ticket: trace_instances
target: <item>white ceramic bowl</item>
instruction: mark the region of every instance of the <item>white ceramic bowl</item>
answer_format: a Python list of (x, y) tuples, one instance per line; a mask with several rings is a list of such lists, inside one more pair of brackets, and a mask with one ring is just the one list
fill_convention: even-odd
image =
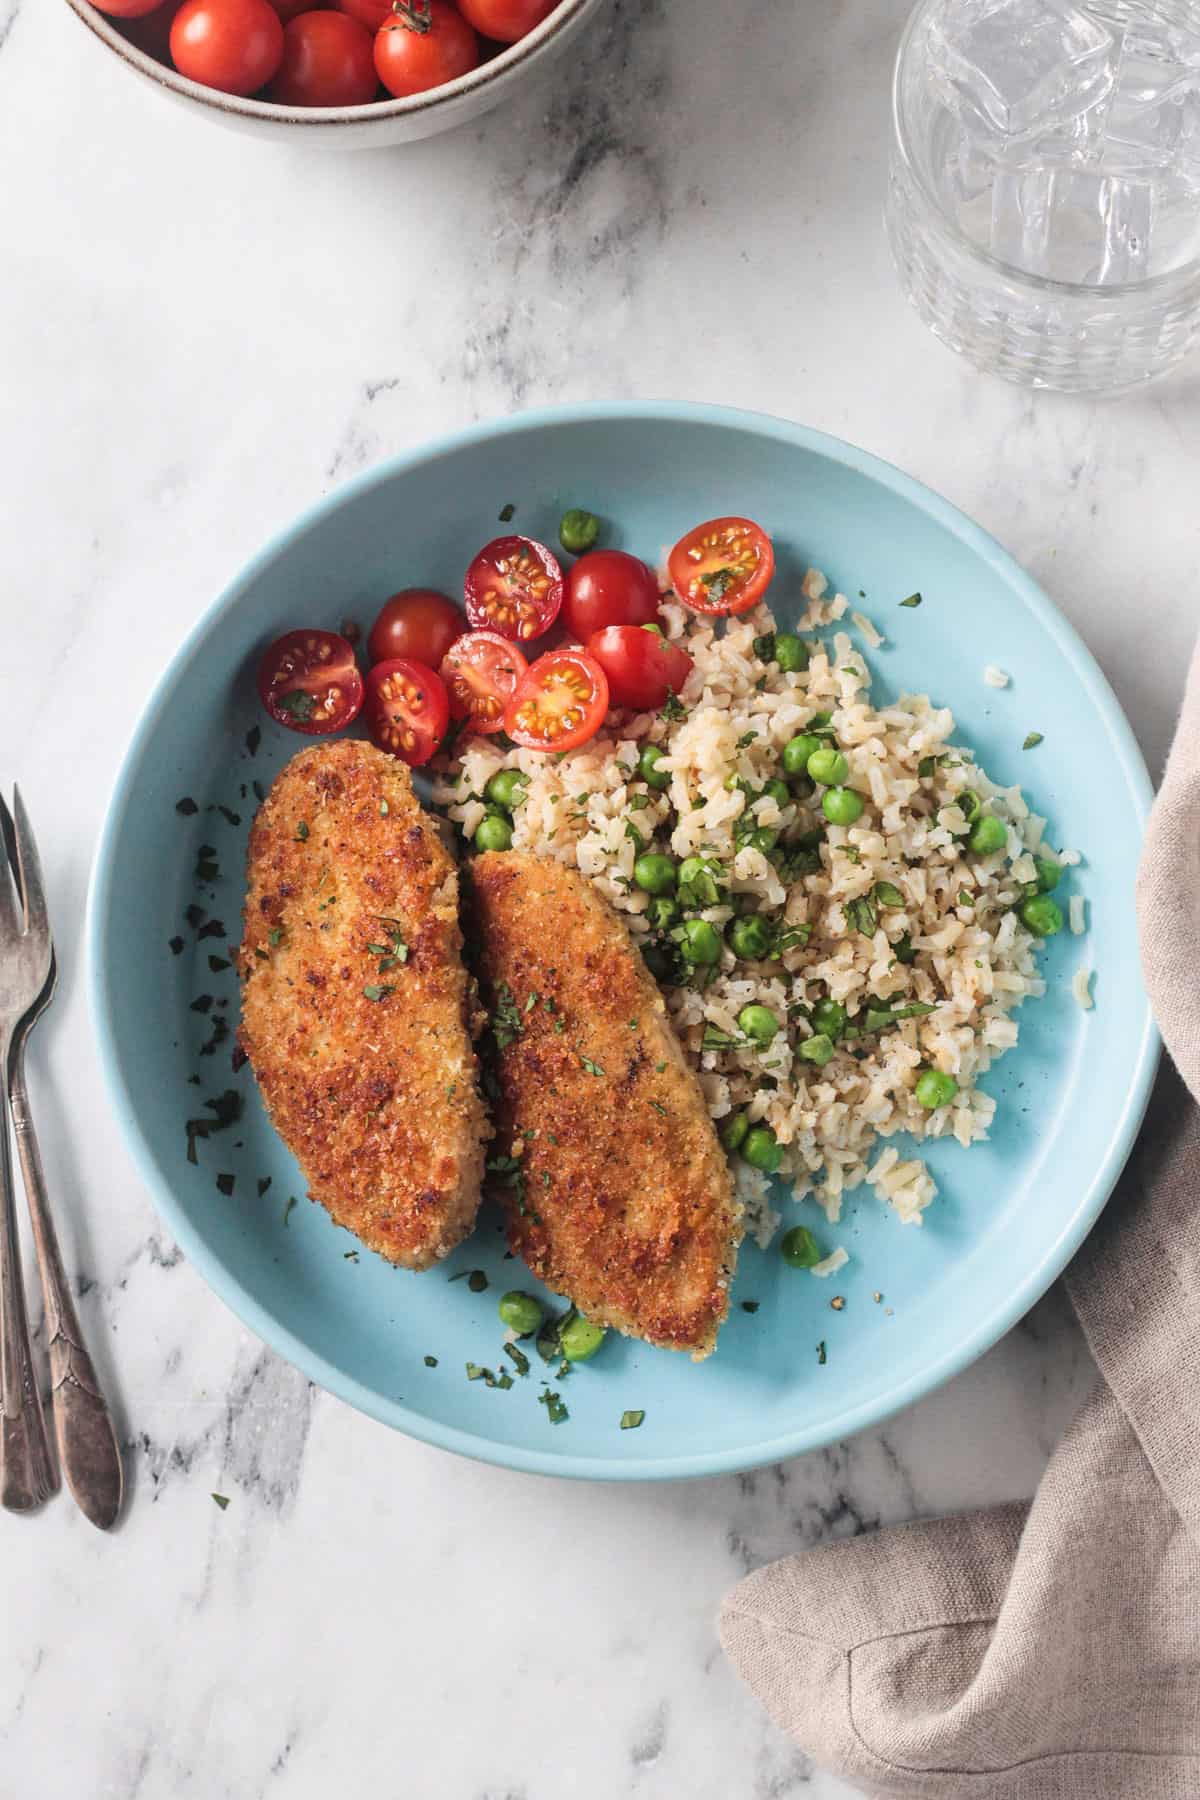
[(340, 148), (386, 147), (431, 136), (483, 114), (528, 81), (532, 73), (563, 49), (603, 0), (562, 0), (540, 25), (522, 39), (460, 78), (426, 93), (403, 99), (391, 98), (359, 107), (301, 108), (229, 95), (193, 82), (135, 46), (119, 31), (117, 22), (98, 11), (88, 0), (68, 0), (68, 4), (97, 40), (118, 58), (135, 76), (192, 113), (243, 132), (278, 139), (321, 141)]

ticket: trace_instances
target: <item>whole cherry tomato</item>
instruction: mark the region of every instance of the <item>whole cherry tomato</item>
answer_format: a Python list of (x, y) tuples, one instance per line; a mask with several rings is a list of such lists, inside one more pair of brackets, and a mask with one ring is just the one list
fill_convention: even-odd
[(364, 104), (374, 99), (378, 86), (373, 57), (373, 44), (369, 32), (354, 20), (336, 11), (308, 11), (295, 16), (284, 27), (284, 55), (268, 92), (271, 101), (296, 107), (326, 107)]
[(181, 74), (201, 84), (238, 96), (247, 96), (260, 90), (275, 74), (283, 55), (283, 28), (278, 14), (266, 0), (185, 0), (172, 23), (169, 42), (172, 61)]
[(583, 643), (596, 632), (610, 625), (639, 625), (658, 621), (660, 596), (654, 574), (646, 564), (636, 557), (618, 550), (602, 549), (582, 555), (566, 574), (563, 607), (564, 622)]
[(504, 43), (513, 43), (523, 37), (551, 13), (559, 0), (458, 0), (460, 10), (468, 21), (482, 36)]
[(376, 33), (387, 20), (393, 16), (392, 0), (335, 0), (337, 9), (363, 24), (372, 34)]
[(479, 47), (475, 32), (449, 0), (396, 0), (391, 17), (383, 23), (373, 43), (377, 75), (389, 92), (398, 97), (406, 97), (446, 84), (474, 68), (479, 62)]
[(692, 659), (683, 648), (667, 641), (657, 629), (629, 625), (611, 625), (587, 640), (587, 651), (605, 670), (612, 704), (642, 710), (656, 710), (664, 705), (670, 694), (678, 695), (693, 667)]
[(372, 663), (402, 657), (413, 659), (437, 669), (451, 646), (468, 628), (464, 613), (450, 599), (435, 590), (412, 588), (399, 591), (386, 601), (375, 621), (368, 638), (368, 656)]

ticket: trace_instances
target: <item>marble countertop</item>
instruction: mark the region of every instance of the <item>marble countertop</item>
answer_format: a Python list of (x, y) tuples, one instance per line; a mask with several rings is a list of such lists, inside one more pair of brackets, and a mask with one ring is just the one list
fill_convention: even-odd
[(20, 781), (39, 827), (58, 929), (62, 996), (37, 1037), (31, 1076), (86, 1328), (118, 1401), (132, 1494), (121, 1530), (101, 1538), (62, 1497), (36, 1521), (0, 1516), (0, 1796), (317, 1800), (331, 1794), (438, 1796), (436, 1800), (659, 1800), (844, 1795), (760, 1716), (717, 1652), (713, 1614), (728, 1584), (764, 1559), (907, 1516), (1027, 1494), (1090, 1377), (1078, 1334), (1054, 1294), (974, 1368), (879, 1431), (757, 1475), (662, 1487), (594, 1487), (514, 1476), (406, 1442), (321, 1393), (247, 1334), (193, 1273), (158, 1224), (108, 1114), (90, 1037), (78, 956), (86, 877), (107, 791), (138, 707), (186, 626), (267, 534), (355, 470), (444, 428), (543, 402), (630, 395), (726, 400), (803, 419), (894, 460), (964, 507), (1002, 540), (1060, 602), (1104, 665), (1158, 773), (1196, 621), (1199, 412), (1194, 370), (1140, 397), (1096, 405), (1023, 393), (976, 375), (931, 340), (898, 295), (881, 234), (889, 66), (905, 0), (614, 0), (562, 68), (517, 104), (443, 140), (362, 157), (257, 144), (194, 122), (131, 83), (62, 6), (0, 0), (0, 125), (7, 260), (0, 296), (4, 386), (0, 782)]

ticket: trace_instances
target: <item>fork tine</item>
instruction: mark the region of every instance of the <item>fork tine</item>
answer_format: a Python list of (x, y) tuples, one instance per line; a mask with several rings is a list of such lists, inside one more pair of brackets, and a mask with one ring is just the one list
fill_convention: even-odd
[[(47, 946), (50, 940), (50, 925), (38, 854), (32, 828), (19, 788), (13, 785), (13, 817), (5, 831), (6, 840), (10, 834), (10, 828), (15, 826), (15, 872), (24, 910), (26, 929), (35, 940)], [(10, 862), (13, 861), (11, 840), (9, 846)]]
[[(3, 840), (4, 853), (0, 858), (0, 945), (15, 942), (21, 928), (14, 902), (14, 885), (19, 889), (18, 859), (14, 823), (1, 793), (0, 795), (0, 836)], [(9, 880), (9, 868), (13, 877)]]

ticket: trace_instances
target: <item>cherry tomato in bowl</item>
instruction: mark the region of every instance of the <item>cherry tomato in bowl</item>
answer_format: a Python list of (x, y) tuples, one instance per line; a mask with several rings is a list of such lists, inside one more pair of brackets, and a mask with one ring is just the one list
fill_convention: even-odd
[(355, 19), (370, 31), (373, 36), (393, 14), (392, 0), (334, 0), (338, 10)]
[(540, 542), (516, 534), (489, 541), (470, 564), (465, 577), (466, 613), (473, 627), (492, 630), (511, 640), (524, 641), (540, 636), (554, 622), (562, 605), (563, 584), (560, 566), (550, 550)]
[(521, 747), (552, 752), (574, 748), (592, 738), (603, 724), (609, 702), (608, 683), (603, 669), (593, 657), (581, 650), (565, 649), (548, 652), (532, 663), (518, 684), (504, 714), (503, 727), (507, 734)]
[(391, 17), (384, 21), (374, 40), (374, 60), (379, 79), (392, 95), (402, 97), (413, 95), (455, 80), (479, 64), (479, 47), (475, 32), (449, 0), (397, 0)]
[(318, 629), (301, 629), (288, 632), (271, 644), (259, 662), (257, 682), (260, 701), (276, 722), (305, 735), (324, 735), (348, 725), (358, 714), (363, 704), (363, 684), (350, 643), (338, 634)]
[(283, 28), (278, 14), (267, 0), (184, 0), (171, 25), (169, 44), (172, 62), (182, 75), (201, 84), (241, 97), (253, 94), (273, 78), (283, 56)]
[(164, 3), (164, 0), (94, 0), (98, 10), (110, 17), (132, 20), (141, 18), (153, 12)]
[(672, 585), (680, 600), (696, 611), (713, 615), (739, 614), (750, 609), (762, 596), (774, 573), (774, 555), (770, 541), (760, 526), (742, 517), (732, 516), (707, 521), (686, 534), (671, 551), (668, 566)]
[(386, 601), (372, 627), (368, 639), (368, 656), (371, 663), (398, 658), (410, 658), (437, 670), (452, 645), (467, 629), (467, 621), (461, 609), (445, 595), (435, 590), (420, 588), (400, 590)]
[(485, 735), (502, 730), (506, 705), (530, 665), (516, 645), (492, 631), (468, 631), (451, 645), (440, 664), (440, 674), (448, 689), (451, 718), (468, 721), (472, 729)]
[(602, 549), (583, 554), (566, 575), (562, 614), (568, 627), (581, 642), (585, 642), (595, 633), (611, 625), (638, 626), (658, 620), (660, 599), (657, 581), (651, 569), (640, 559), (620, 550)]
[(360, 23), (337, 11), (309, 10), (289, 19), (284, 26), (283, 57), (269, 88), (268, 99), (292, 107), (328, 107), (366, 104), (375, 98), (378, 86), (371, 35)]
[(449, 721), (449, 701), (446, 687), (437, 671), (415, 660), (399, 658), (376, 664), (367, 674), (365, 714), (371, 742), (413, 767), (427, 763), (444, 737)]
[(667, 641), (658, 630), (631, 625), (611, 625), (588, 638), (586, 650), (605, 672), (612, 704), (644, 711), (660, 709), (672, 693), (678, 695), (693, 666), (692, 658), (683, 648)]
[(544, 20), (557, 4), (559, 0), (458, 0), (459, 10), (480, 35), (499, 42), (510, 43), (518, 41)]

